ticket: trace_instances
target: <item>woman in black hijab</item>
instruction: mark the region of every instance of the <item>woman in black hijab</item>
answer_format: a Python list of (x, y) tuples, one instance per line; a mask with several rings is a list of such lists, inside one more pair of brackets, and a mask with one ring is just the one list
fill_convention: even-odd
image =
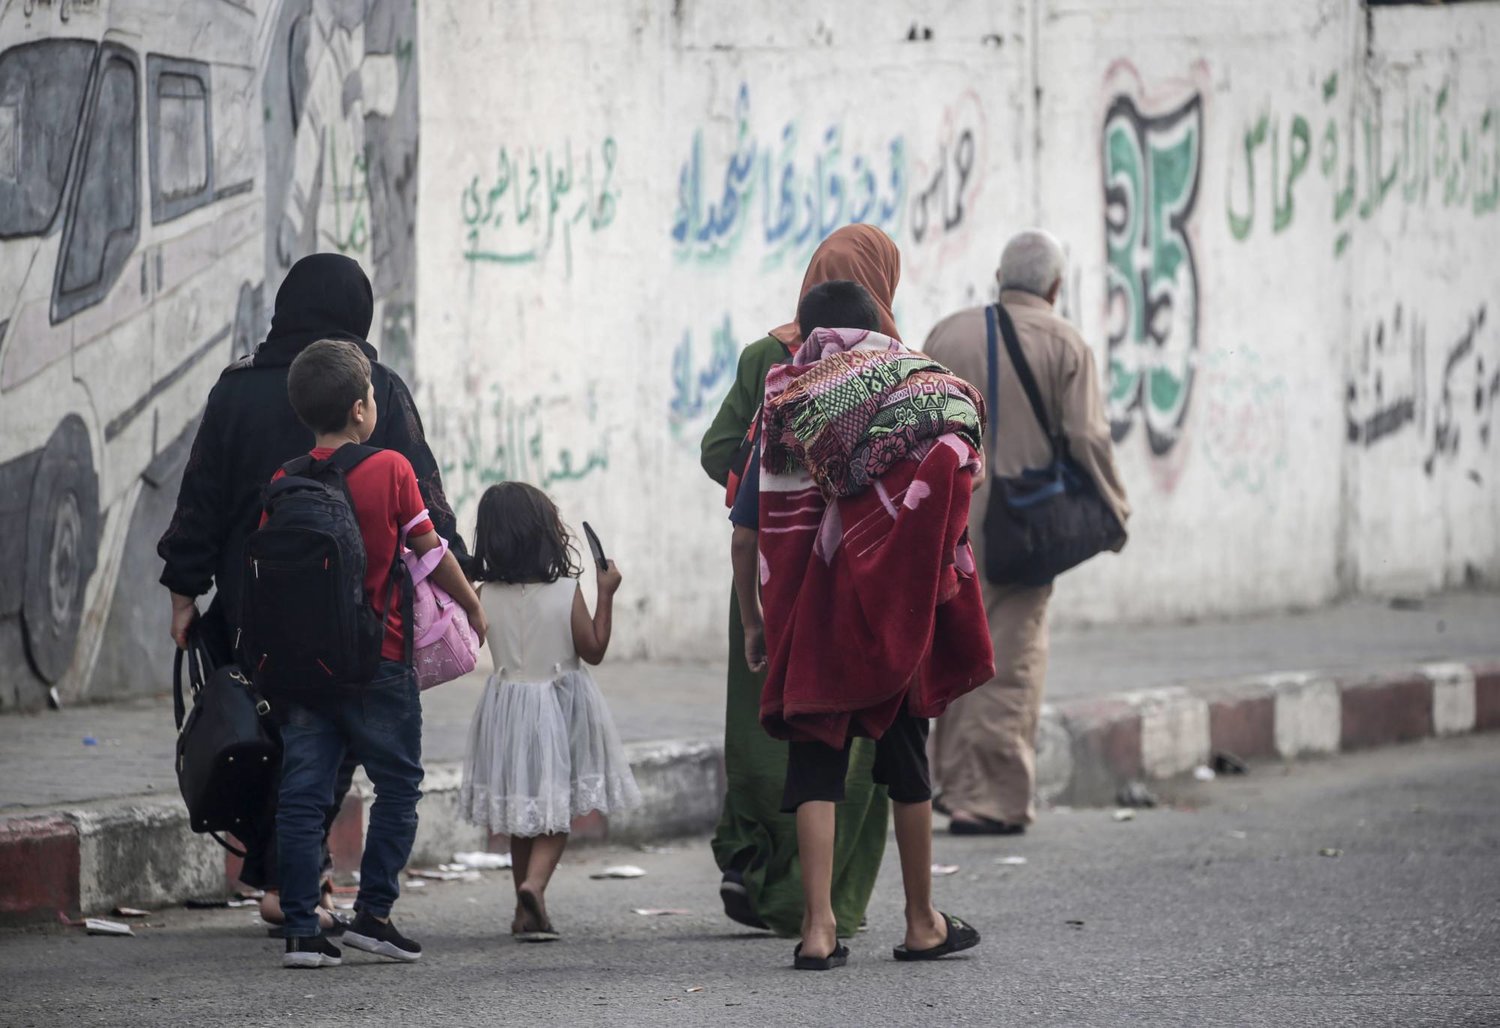
[[(239, 599), (243, 544), (260, 519), (262, 490), (280, 466), (310, 450), (314, 436), (296, 417), (287, 394), (288, 366), (305, 347), (323, 338), (355, 341), (371, 361), (373, 386), (381, 415), (369, 445), (399, 451), (411, 463), (431, 519), (463, 565), (468, 555), (443, 489), (439, 469), (425, 439), (420, 417), (408, 388), (396, 373), (378, 362), (377, 351), (366, 341), (375, 309), (370, 282), (357, 262), (343, 255), (327, 253), (307, 256), (295, 263), (278, 290), (269, 334), (253, 354), (228, 366), (211, 392), (185, 469), (174, 515), (157, 548), (166, 565), (160, 580), (172, 593), (174, 642), (185, 648), (188, 629), (194, 624), (217, 664), (228, 663), (240, 618)], [(270, 891), (275, 889), (274, 789), (261, 827), (246, 831), (247, 855), (241, 881)], [(346, 763), (328, 820), (330, 826), (348, 789), (354, 766)], [(212, 589), (216, 591), (207, 612), (199, 619), (195, 601)], [(263, 904), (263, 913), (279, 920), (279, 904)]]

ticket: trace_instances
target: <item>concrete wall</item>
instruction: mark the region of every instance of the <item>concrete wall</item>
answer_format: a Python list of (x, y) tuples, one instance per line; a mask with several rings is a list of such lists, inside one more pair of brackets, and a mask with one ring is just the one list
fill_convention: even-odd
[(0, 708), (38, 706), (53, 685), (65, 700), (161, 690), (169, 685), (170, 647), (155, 544), (171, 515), (183, 462), (207, 392), (222, 367), (261, 338), (274, 291), (290, 262), (313, 250), (339, 250), (360, 259), (373, 278), (378, 302), (374, 340), (396, 367), (409, 371), (414, 327), (417, 69), (415, 8), (399, 0), (30, 0), (0, 8), (0, 567)]
[(1033, 222), (1053, 228), (1072, 251), (1063, 308), (1096, 347), (1135, 516), (1126, 553), (1098, 560), (1060, 583), (1057, 616), (1076, 620), (1161, 619), (1314, 604), (1351, 590), (1419, 590), (1500, 578), (1500, 440), (1492, 440), (1500, 391), (1500, 281), (1495, 270), (1500, 190), (1500, 4), (1367, 11), (1350, 0), (1225, 4), (1067, 0), (876, 5), (854, 2), (735, 4), (689, 0), (676, 4), (520, 3), (492, 9), (439, 1), (424, 6), (423, 111), (420, 392), (464, 523), (488, 482), (518, 476), (548, 487), (574, 523), (587, 517), (621, 558), (630, 610), (616, 629), (630, 654), (711, 655), (721, 650), (728, 582), (722, 497), (697, 468), (697, 440), (731, 380), (736, 352), (791, 315), (805, 260), (820, 236), (851, 219), (880, 223), (903, 248), (897, 322), (915, 344), (944, 313), (992, 297), (994, 260), (1008, 233)]
[(1282, 0), (1254, 5), (1163, 0), (1026, 0), (729, 4), (720, 0), (459, 4), (451, 0), (34, 0), (0, 10), (0, 454), (0, 708), (36, 705), (53, 683), (67, 699), (161, 689), (166, 682), (165, 608), (152, 559), (202, 400), (221, 365), (261, 336), (271, 295), (290, 260), (314, 249), (350, 252), (370, 270), (379, 299), (374, 342), (413, 382), (464, 524), (486, 484), (513, 476), (547, 487), (573, 523), (589, 518), (627, 571), (618, 655), (697, 658), (721, 652), (728, 586), (722, 495), (697, 468), (697, 441), (732, 379), (737, 351), (791, 316), (805, 260), (827, 231), (856, 219), (884, 226), (904, 252), (897, 322), (916, 345), (944, 313), (992, 297), (995, 255), (1011, 230), (1041, 222), (1065, 239), (1073, 259), (1062, 306), (1097, 349), (1136, 519), (1126, 554), (1096, 561), (1060, 583), (1057, 616), (1074, 620), (1162, 619), (1316, 603), (1350, 590), (1419, 590), (1500, 578), (1499, 294), (1493, 254), (1500, 242), (1500, 4), (1365, 9), (1353, 0)]

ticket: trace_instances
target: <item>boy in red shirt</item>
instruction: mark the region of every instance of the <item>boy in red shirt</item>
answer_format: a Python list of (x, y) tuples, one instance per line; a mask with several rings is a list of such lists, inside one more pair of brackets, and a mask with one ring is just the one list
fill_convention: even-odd
[[(282, 702), (286, 723), (282, 730), (284, 754), (277, 825), (286, 943), (285, 967), (318, 967), (339, 965), (342, 952), (320, 933), (317, 911), (324, 815), (331, 801), (336, 774), (346, 749), (363, 765), (375, 788), (361, 870), (356, 919), (343, 936), (347, 945), (398, 960), (415, 961), (421, 956), (421, 945), (401, 935), (390, 922), (390, 910), (399, 894), (399, 876), (409, 857), (415, 835), (421, 778), (421, 710), (415, 671), (406, 661), (400, 605), (376, 600), (376, 610), (387, 608), (380, 662), (372, 681), (353, 688)], [(344, 445), (364, 445), (374, 432), (377, 415), (369, 361), (356, 345), (345, 341), (325, 340), (310, 344), (291, 364), (287, 392), (298, 417), (317, 435), (312, 458), (326, 460)], [(441, 542), (426, 512), (410, 462), (395, 450), (380, 450), (348, 470), (345, 480), (366, 552), (365, 593), (374, 599), (388, 596), (390, 573), (404, 527), (409, 548), (422, 555)], [(464, 609), (482, 645), (487, 627), (479, 600), (450, 551), (431, 577)]]

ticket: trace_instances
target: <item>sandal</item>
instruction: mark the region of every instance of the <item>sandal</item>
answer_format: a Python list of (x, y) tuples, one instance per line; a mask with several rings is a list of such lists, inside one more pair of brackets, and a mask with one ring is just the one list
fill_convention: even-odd
[(841, 943), (837, 944), (833, 952), (824, 957), (802, 956), (802, 944), (800, 943), (794, 948), (794, 969), (809, 971), (824, 971), (845, 966), (850, 952), (848, 947)]
[(894, 947), (893, 956), (898, 961), (922, 961), (935, 960), (977, 946), (980, 941), (980, 935), (978, 931), (961, 920), (945, 913), (941, 913), (947, 925), (947, 933), (943, 942), (936, 946), (921, 950), (910, 950), (904, 944)]
[[(320, 932), (329, 937), (341, 935), (346, 931), (351, 924), (351, 920), (339, 912), (319, 907), (320, 921)], [(268, 937), (276, 939), (285, 939), (285, 923), (273, 923), (268, 926), (267, 931)], [(331, 922), (327, 927), (322, 924), (323, 915), (327, 916)]]

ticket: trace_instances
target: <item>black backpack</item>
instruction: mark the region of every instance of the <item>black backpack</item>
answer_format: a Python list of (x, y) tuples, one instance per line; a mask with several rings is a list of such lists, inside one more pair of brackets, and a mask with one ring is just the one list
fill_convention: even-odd
[[(340, 687), (363, 685), (372, 679), (380, 660), (386, 615), (406, 574), (398, 551), (391, 570), (391, 588), (377, 613), (365, 593), (366, 551), (345, 475), (379, 449), (347, 443), (327, 459), (297, 458), (283, 466), (284, 476), (267, 485), (264, 496), (265, 523), (247, 538), (242, 593), (240, 655), (260, 688), (273, 695), (310, 699)], [(410, 635), (410, 616), (406, 618), (406, 635)]]
[[(280, 743), (264, 720), (271, 710), (236, 664), (215, 668), (195, 626), (189, 632), (187, 651), (176, 650), (174, 668), (174, 714), (179, 733), (176, 744), (176, 773), (193, 832), (211, 834), (220, 844), (240, 857), (246, 855), (216, 833), (229, 831), (244, 839), (248, 831), (257, 830), (281, 765)], [(193, 706), (186, 711), (183, 684), (184, 662), (187, 666)]]

